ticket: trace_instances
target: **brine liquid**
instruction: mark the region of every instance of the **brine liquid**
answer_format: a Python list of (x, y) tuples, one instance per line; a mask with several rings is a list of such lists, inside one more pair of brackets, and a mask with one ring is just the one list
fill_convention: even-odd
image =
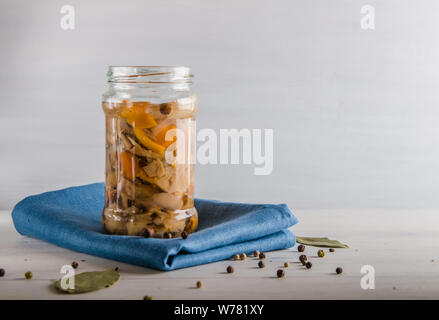
[(191, 233), (197, 228), (198, 222), (197, 212), (194, 206), (194, 174), (193, 169), (194, 147), (194, 118), (198, 107), (196, 103), (183, 104), (176, 101), (159, 104), (152, 104), (148, 102), (134, 102), (127, 100), (117, 103), (103, 102), (103, 108), (106, 114), (106, 160), (105, 205), (102, 216), (102, 220), (105, 231), (112, 234), (131, 235), (143, 235), (146, 229), (153, 229), (155, 237), (169, 236), (178, 237), (184, 231)]

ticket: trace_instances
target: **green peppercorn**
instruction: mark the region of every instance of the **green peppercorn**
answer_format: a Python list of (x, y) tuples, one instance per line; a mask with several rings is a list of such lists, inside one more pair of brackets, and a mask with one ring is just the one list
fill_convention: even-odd
[(258, 265), (260, 269), (261, 268), (264, 268), (265, 266), (264, 262), (263, 261), (259, 261)]
[(240, 259), (243, 260), (245, 260), (247, 256), (245, 255), (247, 254), (243, 253), (240, 255)]
[(305, 265), (306, 267), (308, 269), (312, 268), (312, 264), (309, 260), (308, 263), (307, 261)]
[(152, 296), (146, 295), (148, 296), (144, 296), (143, 300), (152, 300)]
[(280, 269), (278, 270), (277, 271), (277, 277), (280, 278), (284, 277), (285, 273), (284, 270)]
[(33, 275), (32, 272), (28, 271), (25, 273), (25, 279), (28, 280), (32, 279)]
[(79, 266), (78, 262), (74, 261), (71, 263), (71, 266), (75, 269)]
[(233, 258), (235, 261), (240, 260), (240, 256), (237, 254), (236, 253), (233, 257)]
[(333, 253), (331, 252), (335, 252), (335, 249), (334, 248), (330, 248), (329, 251), (329, 252)]
[(258, 250), (256, 250), (253, 252), (253, 256), (255, 257), (259, 257), (260, 253)]
[(320, 256), (321, 258), (325, 256), (325, 252), (322, 250), (318, 250), (318, 254), (317, 252), (319, 258)]
[(259, 259), (261, 259), (261, 260), (266, 258), (265, 252), (264, 254), (263, 252), (259, 254)]
[(288, 268), (289, 267), (289, 263), (287, 262), (285, 262), (284, 265), (285, 268)]
[(197, 281), (196, 283), (196, 287), (198, 288), (202, 288), (203, 287), (203, 283), (201, 281)]
[(226, 270), (227, 270), (227, 273), (233, 273), (234, 272), (234, 268), (232, 266), (228, 266)]
[(343, 270), (341, 267), (337, 267), (336, 269), (336, 273), (339, 274), (340, 274), (344, 271)]
[(298, 246), (298, 251), (300, 252), (304, 252), (305, 250), (305, 246), (301, 244), (301, 245)]
[(3, 277), (5, 274), (5, 269), (1, 268), (0, 269), (0, 277)]

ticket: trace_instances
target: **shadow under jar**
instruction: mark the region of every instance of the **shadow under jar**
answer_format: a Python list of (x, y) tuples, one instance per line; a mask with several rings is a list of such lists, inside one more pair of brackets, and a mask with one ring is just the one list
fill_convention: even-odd
[(197, 211), (194, 206), (194, 174), (195, 118), (198, 108), (198, 98), (191, 90), (192, 80), (191, 70), (185, 67), (139, 66), (110, 66), (107, 74), (108, 90), (103, 95), (102, 105), (106, 120), (106, 154), (105, 205), (102, 216), (103, 227), (106, 233), (124, 235), (138, 235), (160, 237), (179, 237), (183, 231), (190, 233), (196, 230), (198, 223)]

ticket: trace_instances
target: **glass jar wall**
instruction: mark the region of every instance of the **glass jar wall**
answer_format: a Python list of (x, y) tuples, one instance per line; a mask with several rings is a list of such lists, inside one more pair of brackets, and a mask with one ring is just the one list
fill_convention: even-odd
[(102, 216), (102, 220), (105, 231), (112, 234), (149, 236), (170, 238), (180, 236), (183, 232), (192, 233), (197, 227), (198, 221), (197, 212), (194, 206), (194, 174), (193, 169), (195, 133), (195, 118), (198, 108), (198, 99), (191, 89), (192, 77), (190, 69), (186, 67), (160, 67), (136, 66), (134, 67), (110, 67), (108, 73), (108, 90), (103, 96), (102, 106), (105, 113), (106, 133), (105, 204)]

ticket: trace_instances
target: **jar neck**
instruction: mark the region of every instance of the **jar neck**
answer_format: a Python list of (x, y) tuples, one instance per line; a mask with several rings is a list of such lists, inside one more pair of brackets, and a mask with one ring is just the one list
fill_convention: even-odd
[(104, 100), (119, 99), (130, 99), (134, 101), (142, 101), (147, 100), (151, 102), (155, 102), (160, 103), (164, 101), (170, 101), (184, 98), (193, 95), (192, 90), (192, 74), (189, 68), (185, 67), (135, 66), (130, 67), (114, 66), (110, 66), (107, 75), (108, 90), (103, 95)]
[(134, 88), (132, 87), (147, 88), (172, 87), (178, 89), (186, 89), (191, 87), (193, 75), (192, 74), (190, 68), (186, 67), (162, 66), (110, 66), (107, 73), (107, 82), (122, 89), (125, 88)]

